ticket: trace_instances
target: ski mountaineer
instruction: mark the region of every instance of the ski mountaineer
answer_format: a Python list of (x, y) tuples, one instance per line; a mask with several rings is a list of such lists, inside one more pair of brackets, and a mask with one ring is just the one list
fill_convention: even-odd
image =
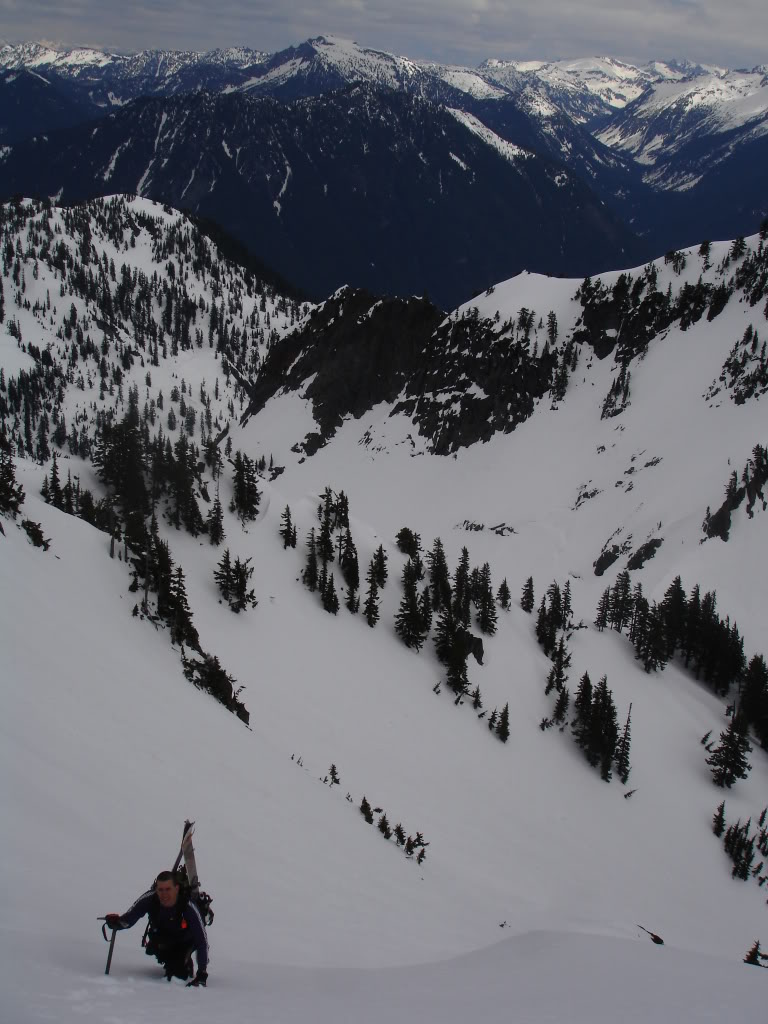
[[(182, 895), (180, 887), (173, 872), (163, 870), (157, 877), (153, 888), (141, 895), (124, 914), (106, 914), (106, 926), (114, 930), (130, 928), (143, 916), (148, 915), (149, 923), (145, 951), (147, 955), (154, 955), (163, 967), (168, 981), (175, 977), (185, 980), (192, 978), (187, 986), (207, 986), (208, 944), (203, 920), (195, 903)], [(194, 973), (192, 957), (193, 952), (197, 960), (197, 974)]]

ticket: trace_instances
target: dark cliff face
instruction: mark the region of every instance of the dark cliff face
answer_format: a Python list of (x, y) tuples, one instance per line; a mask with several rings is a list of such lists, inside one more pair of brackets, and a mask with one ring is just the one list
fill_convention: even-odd
[(301, 391), (311, 401), (318, 430), (297, 443), (296, 450), (310, 456), (332, 436), (346, 417), (360, 418), (380, 402), (393, 404), (392, 412), (407, 414), (435, 454), (446, 454), (490, 437), (497, 432), (509, 432), (532, 414), (536, 400), (549, 392), (559, 358), (546, 347), (540, 356), (519, 338), (514, 323), (500, 325), (478, 319), (471, 310), (457, 319), (448, 319), (425, 299), (378, 299), (366, 292), (343, 289), (315, 311), (305, 326), (282, 341), (267, 357), (254, 384), (249, 387), (250, 401), (245, 418), (257, 414), (277, 392)]
[(305, 397), (312, 400), (318, 431), (305, 439), (301, 448), (310, 455), (332, 436), (347, 416), (358, 418), (381, 402), (393, 403), (411, 377), (421, 369), (425, 344), (445, 315), (426, 299), (379, 299), (362, 290), (342, 289), (314, 311), (305, 327), (290, 335), (271, 351), (250, 391), (250, 403), (245, 417), (257, 414), (268, 399), (280, 391), (297, 391), (303, 388)]
[(409, 379), (402, 397), (392, 412), (403, 412), (412, 418), (422, 436), (429, 438), (431, 450), (438, 454), (447, 454), (480, 441), (487, 441), (497, 432), (509, 432), (531, 415), (536, 401), (549, 391), (558, 360), (547, 348), (540, 356), (530, 353), (527, 343), (521, 343), (511, 322), (500, 329), (490, 321), (479, 320), (470, 313), (461, 318), (449, 321), (442, 325), (429, 340), (419, 372)]

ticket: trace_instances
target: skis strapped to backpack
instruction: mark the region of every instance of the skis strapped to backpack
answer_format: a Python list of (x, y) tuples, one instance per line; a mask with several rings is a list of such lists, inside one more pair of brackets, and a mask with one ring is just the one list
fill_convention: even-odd
[[(185, 821), (184, 828), (179, 856), (174, 869), (179, 883), (189, 900), (197, 906), (206, 927), (212, 925), (214, 914), (211, 908), (212, 897), (200, 889), (199, 879), (196, 866), (195, 854), (192, 838), (194, 830), (194, 822)], [(184, 865), (179, 866), (181, 859)]]

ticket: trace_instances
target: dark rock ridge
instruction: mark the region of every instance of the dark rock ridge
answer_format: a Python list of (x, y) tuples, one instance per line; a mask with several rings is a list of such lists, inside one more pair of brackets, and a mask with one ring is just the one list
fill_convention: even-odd
[(301, 448), (310, 455), (334, 434), (347, 416), (358, 418), (381, 402), (394, 403), (410, 376), (419, 370), (423, 357), (424, 339), (429, 337), (445, 315), (426, 299), (378, 299), (368, 292), (344, 288), (314, 310), (305, 327), (292, 333), (270, 351), (255, 382), (249, 388), (250, 402), (244, 418), (257, 414), (271, 397), (281, 391), (301, 391), (313, 404), (313, 414), (319, 429), (305, 439)]

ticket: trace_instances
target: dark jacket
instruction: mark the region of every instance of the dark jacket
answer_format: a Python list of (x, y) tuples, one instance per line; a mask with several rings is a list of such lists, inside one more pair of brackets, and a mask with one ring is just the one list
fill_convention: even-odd
[(174, 906), (169, 908), (163, 907), (154, 891), (149, 890), (137, 899), (127, 912), (120, 916), (121, 925), (125, 928), (131, 927), (143, 916), (148, 915), (151, 927), (167, 944), (192, 947), (196, 954), (198, 971), (206, 971), (208, 962), (208, 945), (206, 932), (199, 910), (192, 900), (188, 901), (181, 898)]

